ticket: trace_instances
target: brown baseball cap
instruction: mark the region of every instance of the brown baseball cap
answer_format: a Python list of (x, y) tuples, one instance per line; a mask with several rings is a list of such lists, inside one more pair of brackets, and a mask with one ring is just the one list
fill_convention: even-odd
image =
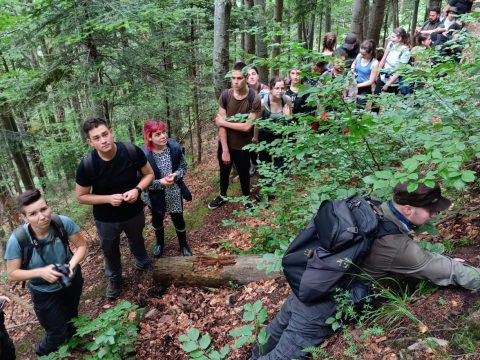
[(402, 183), (396, 185), (393, 190), (393, 199), (397, 204), (406, 205), (423, 208), (434, 211), (443, 211), (449, 208), (452, 203), (451, 201), (441, 195), (441, 190), (439, 184), (436, 182), (434, 188), (429, 187), (424, 184), (420, 184), (414, 192), (408, 192), (408, 183)]

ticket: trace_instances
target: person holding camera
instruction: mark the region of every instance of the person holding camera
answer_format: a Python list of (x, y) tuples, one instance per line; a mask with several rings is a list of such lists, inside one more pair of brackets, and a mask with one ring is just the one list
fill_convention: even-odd
[[(71, 338), (75, 332), (74, 326), (70, 323), (71, 319), (78, 317), (78, 305), (83, 286), (83, 280), (79, 263), (85, 258), (87, 251), (87, 244), (85, 238), (81, 235), (79, 226), (68, 217), (54, 214), (38, 189), (33, 189), (20, 194), (16, 199), (17, 206), (25, 223), (16, 229), (9, 238), (4, 256), (6, 263), (8, 279), (12, 281), (28, 281), (28, 287), (31, 294), (35, 312), (41, 325), (46, 330), (46, 335), (36, 347), (35, 351), (38, 356), (43, 356), (55, 351), (63, 343)], [(70, 244), (76, 249), (73, 254), (70, 248)]]

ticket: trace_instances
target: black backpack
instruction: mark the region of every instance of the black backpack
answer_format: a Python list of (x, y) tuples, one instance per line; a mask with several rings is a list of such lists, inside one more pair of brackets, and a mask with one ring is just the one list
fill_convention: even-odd
[[(85, 171), (87, 175), (90, 179), (95, 179), (96, 176), (94, 167), (93, 158), (93, 151), (92, 151), (82, 159), (82, 161)], [(121, 142), (126, 148), (130, 162), (136, 167), (138, 168), (138, 157), (136, 148), (134, 144), (126, 142)]]
[[(34, 248), (40, 249), (40, 246), (35, 238), (32, 233), (28, 233), (24, 226), (18, 226), (13, 232), (22, 250), (22, 260), (21, 269), (27, 269), (33, 253)], [(69, 236), (58, 214), (52, 214), (51, 219), (51, 224), (54, 228), (55, 236), (58, 236), (61, 240), (65, 248), (65, 252), (72, 254), (70, 249), (68, 240)], [(33, 241), (29, 240), (32, 239)]]
[(306, 303), (315, 302), (330, 298), (334, 295), (337, 288), (346, 288), (352, 279), (352, 275), (358, 271), (358, 267), (370, 250), (373, 239), (390, 234), (402, 233), (391, 221), (383, 220), (379, 207), (380, 201), (356, 195), (346, 199), (323, 201), (315, 217), (299, 234), (291, 243), (282, 260), (283, 272), (292, 290), (299, 300)]

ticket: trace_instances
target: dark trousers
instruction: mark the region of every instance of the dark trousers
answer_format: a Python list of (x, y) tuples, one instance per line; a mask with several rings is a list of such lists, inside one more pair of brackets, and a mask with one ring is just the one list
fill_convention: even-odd
[(250, 163), (250, 155), (249, 151), (243, 150), (237, 150), (229, 149), (231, 160), (230, 164), (224, 164), (221, 157), (222, 155), (222, 146), (220, 141), (218, 145), (217, 157), (219, 162), (220, 172), (220, 194), (223, 196), (227, 196), (227, 192), (229, 185), (229, 178), (233, 163), (237, 170), (239, 177), (243, 196), (248, 196), (250, 193), (250, 177), (249, 173)]
[(122, 282), (122, 271), (120, 247), (120, 234), (124, 231), (127, 237), (129, 248), (136, 260), (136, 269), (147, 269), (151, 263), (145, 248), (143, 233), (143, 229), (145, 225), (145, 219), (143, 209), (139, 214), (126, 221), (114, 223), (95, 221), (98, 234), (100, 238), (100, 242), (105, 261), (105, 274), (111, 281), (118, 282)]
[[(183, 215), (183, 213), (170, 213), (171, 218), (176, 230), (179, 231), (185, 231), (186, 225), (185, 226), (185, 221)], [(152, 209), (151, 208), (152, 218), (152, 227), (156, 230), (158, 230), (164, 227), (163, 223), (165, 217), (165, 213), (156, 212)]]
[(5, 316), (3, 311), (0, 310), (0, 360), (15, 360), (16, 357), (14, 345), (12, 341), (9, 336), (4, 324), (4, 320)]
[(46, 330), (46, 335), (37, 346), (36, 353), (41, 356), (46, 355), (57, 350), (60, 345), (71, 338), (75, 332), (75, 327), (69, 321), (74, 318), (78, 317), (78, 307), (83, 285), (83, 280), (80, 267), (79, 265), (75, 275), (71, 280), (71, 286), (54, 292), (41, 292), (36, 290), (30, 289), (34, 310), (41, 325)]
[[(380, 94), (383, 90), (382, 89), (385, 84), (386, 83), (382, 81), (380, 77), (377, 80), (375, 89), (375, 93), (376, 95)], [(390, 86), (388, 88), (386, 92), (398, 94), (399, 90), (398, 83)]]
[(263, 349), (259, 349), (258, 345), (255, 346), (252, 352), (251, 360), (280, 360), (303, 359), (307, 358), (309, 354), (301, 350), (309, 347), (318, 346), (329, 337), (333, 334), (332, 327), (324, 322), (336, 313), (336, 305), (334, 300), (327, 300), (319, 303), (309, 304), (305, 304), (298, 300), (292, 292), (288, 297), (278, 314), (267, 327), (267, 332), (269, 336), (268, 340)]
[(372, 94), (372, 90), (371, 86), (366, 86), (368, 87), (364, 87), (358, 88), (357, 98), (356, 101), (357, 105), (361, 108), (365, 108), (366, 107), (368, 95), (370, 95)]

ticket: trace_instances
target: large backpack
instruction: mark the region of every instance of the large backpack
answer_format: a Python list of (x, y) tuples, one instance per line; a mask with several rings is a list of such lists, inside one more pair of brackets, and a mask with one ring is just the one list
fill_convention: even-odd
[[(82, 161), (85, 171), (87, 175), (90, 179), (95, 179), (96, 175), (93, 160), (93, 151), (92, 151), (82, 159)], [(122, 143), (126, 148), (130, 162), (136, 167), (138, 168), (138, 157), (136, 148), (134, 144), (126, 142), (122, 142)]]
[[(34, 248), (40, 249), (40, 246), (35, 238), (31, 233), (29, 234), (23, 225), (16, 228), (13, 233), (17, 239), (19, 244), (22, 251), (22, 260), (21, 269), (27, 269), (33, 253)], [(66, 254), (72, 253), (70, 249), (68, 240), (69, 236), (62, 222), (60, 217), (56, 214), (52, 214), (51, 219), (51, 224), (54, 230), (54, 234), (60, 238), (65, 248)]]
[(358, 271), (358, 267), (368, 253), (374, 239), (389, 234), (401, 233), (399, 229), (390, 221), (383, 220), (379, 206), (380, 202), (367, 197), (356, 195), (346, 199), (323, 201), (315, 217), (299, 234), (290, 244), (282, 260), (283, 272), (292, 290), (299, 300), (306, 303), (315, 302), (330, 298), (334, 295), (337, 288), (346, 288), (352, 279), (352, 275)]

